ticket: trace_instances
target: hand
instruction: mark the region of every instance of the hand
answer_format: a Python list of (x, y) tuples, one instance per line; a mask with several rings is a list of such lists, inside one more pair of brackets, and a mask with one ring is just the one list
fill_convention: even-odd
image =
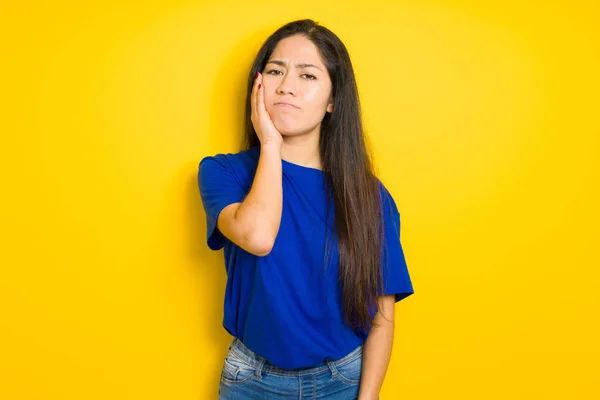
[(274, 125), (266, 109), (264, 101), (264, 86), (259, 87), (262, 83), (262, 74), (258, 73), (254, 83), (251, 95), (251, 107), (252, 105), (251, 120), (262, 147), (266, 144), (282, 146), (283, 138), (281, 134)]
[(378, 400), (380, 399), (379, 396), (375, 395), (371, 396), (364, 395), (364, 396), (359, 395), (358, 400)]

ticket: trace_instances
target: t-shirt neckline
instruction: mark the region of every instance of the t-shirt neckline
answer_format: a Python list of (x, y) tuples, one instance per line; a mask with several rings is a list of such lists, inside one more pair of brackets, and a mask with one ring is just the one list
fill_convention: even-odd
[(282, 165), (287, 165), (289, 168), (296, 169), (300, 171), (309, 171), (321, 174), (325, 171), (316, 168), (304, 166), (287, 161), (283, 159), (282, 160)]
[[(322, 175), (324, 174), (324, 171), (316, 168), (308, 167), (297, 164), (281, 159), (282, 161), (282, 167), (283, 167), (287, 170), (293, 170), (301, 172), (307, 172)], [(258, 145), (254, 147), (257, 157), (261, 156), (260, 155), (260, 146)]]

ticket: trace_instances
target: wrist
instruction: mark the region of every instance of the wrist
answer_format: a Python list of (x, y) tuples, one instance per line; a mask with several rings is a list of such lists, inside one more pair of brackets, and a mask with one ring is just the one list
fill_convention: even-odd
[(379, 394), (372, 391), (364, 390), (359, 392), (358, 400), (378, 400), (379, 398)]
[(281, 143), (273, 142), (270, 142), (266, 143), (262, 143), (260, 146), (260, 151), (261, 153), (276, 154), (280, 156), (281, 152)]

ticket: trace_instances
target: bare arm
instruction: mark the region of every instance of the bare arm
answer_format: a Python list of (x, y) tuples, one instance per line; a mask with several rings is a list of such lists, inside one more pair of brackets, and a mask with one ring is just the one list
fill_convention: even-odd
[(252, 108), (251, 119), (260, 143), (260, 155), (253, 183), (250, 191), (244, 200), (240, 203), (230, 204), (221, 211), (217, 220), (217, 227), (227, 238), (245, 250), (257, 256), (266, 256), (271, 250), (280, 227), (282, 208), (282, 174), (281, 147), (283, 140), (281, 133), (277, 130), (266, 109), (264, 102), (264, 88), (261, 84), (263, 76), (257, 72), (251, 95), (251, 104)]
[(251, 189), (243, 202), (231, 204), (224, 208), (219, 215), (217, 223), (218, 229), (229, 239), (243, 249), (257, 256), (267, 255), (271, 250), (279, 229), (282, 209), (282, 169), (280, 149), (280, 144), (270, 145), (262, 145), (257, 169)]
[(359, 400), (377, 400), (380, 392), (391, 356), (394, 332), (395, 295), (387, 295), (379, 297), (379, 309), (373, 321), (379, 326), (372, 326), (364, 346), (363, 352), (361, 381), (359, 395)]

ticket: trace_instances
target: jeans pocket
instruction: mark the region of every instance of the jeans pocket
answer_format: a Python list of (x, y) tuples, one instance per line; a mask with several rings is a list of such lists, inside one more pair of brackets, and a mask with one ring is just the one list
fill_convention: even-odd
[(231, 349), (226, 356), (223, 365), (221, 376), (221, 381), (231, 384), (241, 384), (246, 383), (253, 379), (256, 370), (255, 366), (237, 356)]
[(338, 375), (339, 379), (348, 384), (356, 385), (360, 383), (361, 376), (362, 370), (362, 352), (356, 356), (340, 365), (335, 365)]

